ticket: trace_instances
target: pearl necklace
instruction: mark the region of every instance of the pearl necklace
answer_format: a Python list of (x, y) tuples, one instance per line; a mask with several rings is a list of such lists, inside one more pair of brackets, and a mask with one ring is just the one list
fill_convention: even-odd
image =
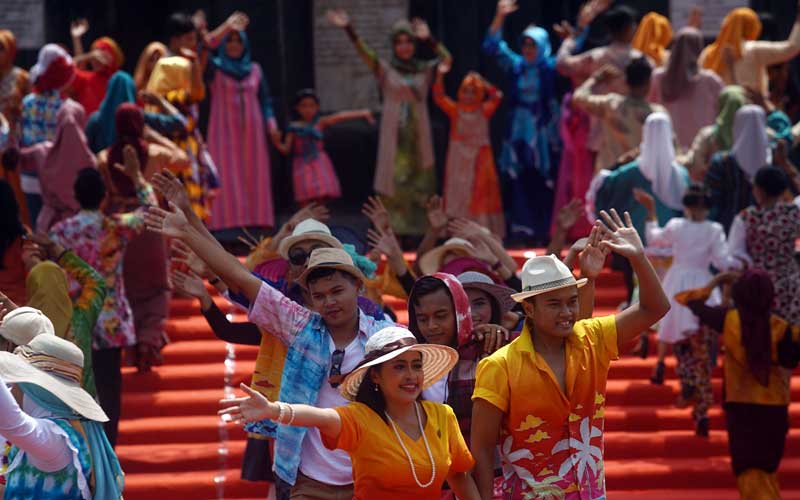
[(430, 480), (426, 484), (422, 484), (418, 478), (413, 460), (402, 439), (394, 422), (387, 412), (385, 412), (386, 417), (391, 425), (396, 437), (408, 460), (414, 480), (420, 488), (426, 488), (432, 485), (435, 479), (436, 473), (436, 467), (432, 452), (423, 428), (422, 422), (418, 406), (418, 405), (415, 401), (415, 411), (417, 418), (419, 429), (423, 440), (431, 463), (432, 473)]

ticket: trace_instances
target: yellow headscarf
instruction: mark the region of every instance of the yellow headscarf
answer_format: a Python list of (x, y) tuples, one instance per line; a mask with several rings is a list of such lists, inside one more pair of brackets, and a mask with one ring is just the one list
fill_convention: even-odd
[(761, 32), (762, 26), (757, 14), (751, 8), (743, 7), (733, 10), (724, 19), (719, 33), (714, 43), (708, 46), (705, 51), (704, 67), (711, 70), (722, 76), (725, 69), (725, 63), (723, 57), (723, 48), (727, 46), (731, 47), (736, 61), (742, 57), (742, 42), (757, 40)]
[(191, 62), (186, 58), (179, 56), (172, 56), (159, 59), (154, 68), (147, 84), (147, 90), (163, 97), (167, 97), (170, 92), (183, 90), (187, 93), (191, 91)]
[(33, 267), (29, 273), (26, 282), (29, 299), (26, 305), (40, 310), (52, 321), (57, 337), (72, 341), (71, 322), (73, 311), (73, 304), (69, 294), (66, 276), (63, 270), (56, 264), (50, 261), (43, 261)]
[(665, 52), (672, 40), (673, 34), (670, 22), (667, 18), (655, 12), (650, 12), (642, 18), (632, 41), (632, 47), (640, 51), (649, 57), (659, 66), (665, 64)]

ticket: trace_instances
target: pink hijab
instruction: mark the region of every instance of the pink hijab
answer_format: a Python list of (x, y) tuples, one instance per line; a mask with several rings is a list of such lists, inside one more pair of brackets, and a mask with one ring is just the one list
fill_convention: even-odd
[(74, 100), (68, 99), (63, 102), (57, 114), (56, 136), (46, 155), (39, 171), (43, 201), (49, 214), (42, 213), (36, 224), (45, 230), (57, 222), (76, 213), (80, 207), (74, 197), (73, 185), (79, 171), (86, 167), (96, 167), (96, 159), (89, 148), (83, 131), (86, 120), (83, 107)]

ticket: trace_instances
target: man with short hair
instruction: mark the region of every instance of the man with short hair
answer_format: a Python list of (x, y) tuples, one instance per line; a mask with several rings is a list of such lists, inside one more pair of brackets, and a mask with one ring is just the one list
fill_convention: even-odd
[(475, 387), (471, 439), (472, 452), (476, 460), (475, 477), (483, 500), (493, 499), (494, 455), (499, 442), (504, 466), (503, 498), (514, 500), (525, 498), (604, 499), (603, 437), (606, 383), (610, 363), (628, 343), (662, 317), (669, 310), (669, 302), (662, 289), (657, 275), (645, 255), (642, 243), (627, 213), (623, 222), (613, 209), (611, 215), (601, 212), (606, 224), (598, 221), (590, 236), (583, 258), (604, 260), (610, 250), (629, 260), (641, 283), (640, 302), (615, 315), (576, 321), (579, 309), (578, 288), (586, 283), (586, 279), (576, 280), (569, 269), (554, 255), (531, 258), (522, 269), (523, 291), (512, 297), (522, 305), (526, 315), (525, 326), (520, 337), (482, 361), (478, 367)]

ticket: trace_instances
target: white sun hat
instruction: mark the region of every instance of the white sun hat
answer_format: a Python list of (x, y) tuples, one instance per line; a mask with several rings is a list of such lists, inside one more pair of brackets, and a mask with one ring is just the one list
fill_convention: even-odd
[(43, 334), (55, 335), (55, 330), (52, 321), (40, 310), (30, 307), (18, 307), (7, 314), (0, 323), (0, 335), (17, 346), (27, 344), (36, 337)]
[(342, 244), (337, 238), (333, 236), (328, 226), (323, 223), (311, 218), (301, 221), (293, 230), (292, 235), (282, 240), (278, 250), (280, 255), (285, 259), (289, 259), (289, 250), (296, 244), (302, 241), (315, 240), (324, 243), (333, 248), (343, 248)]
[(423, 274), (430, 275), (435, 273), (440, 270), (444, 256), (449, 252), (457, 252), (469, 256), (474, 256), (475, 250), (473, 244), (466, 240), (458, 237), (454, 237), (447, 240), (444, 244), (433, 249), (423, 255), (420, 259), (419, 267)]
[(369, 368), (386, 362), (408, 351), (416, 351), (422, 353), (422, 360), (424, 379), (422, 390), (427, 389), (452, 370), (458, 360), (458, 354), (456, 350), (447, 346), (428, 344), (418, 344), (416, 339), (412, 332), (402, 327), (387, 327), (374, 334), (366, 343), (364, 358), (357, 368), (348, 374), (341, 384), (340, 391), (343, 397), (351, 401), (355, 399), (364, 377)]
[(524, 265), (521, 273), (522, 291), (511, 296), (515, 301), (520, 302), (536, 295), (572, 286), (583, 287), (588, 280), (584, 278), (577, 280), (567, 266), (553, 254), (546, 256), (540, 256), (529, 259)]

